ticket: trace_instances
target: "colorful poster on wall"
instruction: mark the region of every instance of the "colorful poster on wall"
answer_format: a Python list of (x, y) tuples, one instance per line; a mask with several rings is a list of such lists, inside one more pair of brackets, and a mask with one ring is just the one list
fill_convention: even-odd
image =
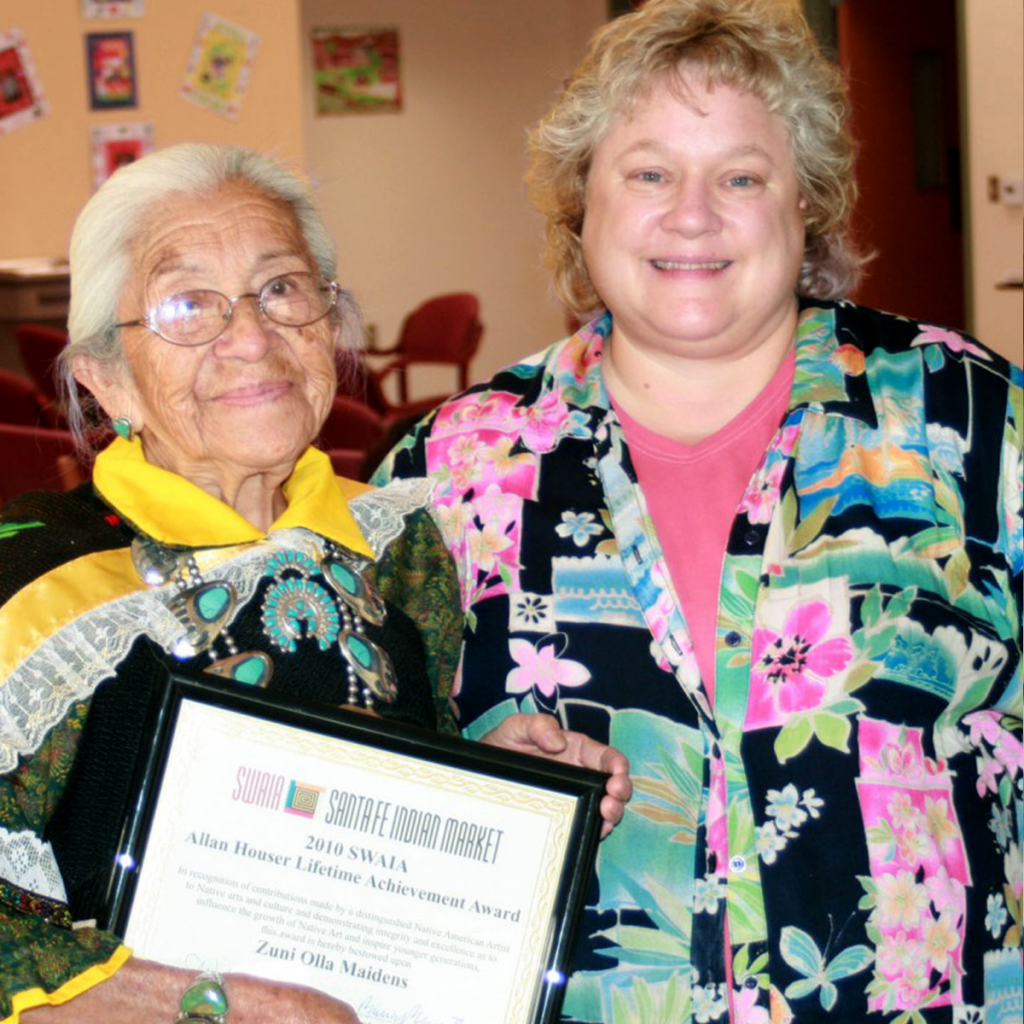
[(20, 29), (0, 31), (0, 136), (47, 115), (49, 108), (27, 46)]
[(122, 18), (142, 17), (144, 13), (144, 0), (82, 0), (82, 15), (83, 19)]
[(86, 47), (90, 103), (90, 109), (97, 110), (132, 107), (137, 106), (136, 78), (135, 74), (133, 37), (131, 32), (91, 33), (86, 35)]
[(180, 95), (197, 104), (233, 120), (238, 117), (242, 98), (247, 86), (252, 63), (257, 52), (259, 39), (257, 35), (210, 13), (203, 16)]
[(149, 122), (97, 126), (92, 129), (91, 135), (92, 157), (94, 187), (98, 187), (119, 168), (140, 158), (153, 150), (153, 128)]
[(314, 28), (311, 32), (316, 115), (387, 112), (396, 112), (402, 109), (398, 30), (394, 28)]

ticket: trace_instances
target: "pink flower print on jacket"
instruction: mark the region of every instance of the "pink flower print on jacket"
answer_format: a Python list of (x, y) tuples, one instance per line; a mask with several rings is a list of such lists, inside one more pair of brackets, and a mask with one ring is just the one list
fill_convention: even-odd
[(963, 721), (969, 728), (969, 738), (979, 755), (979, 779), (977, 785), (979, 796), (987, 790), (996, 793), (999, 788), (997, 777), (1005, 771), (1010, 773), (1011, 779), (1016, 779), (1022, 772), (1024, 765), (1024, 746), (1020, 740), (1000, 724), (1003, 713), (992, 708), (968, 714)]
[(942, 343), (950, 350), (957, 353), (967, 352), (991, 362), (991, 356), (984, 350), (971, 342), (955, 331), (931, 325), (928, 325), (911, 343), (911, 347), (919, 347), (928, 344)]
[(870, 1007), (874, 1011), (910, 1010), (925, 1005), (936, 1007), (958, 1001), (966, 905), (965, 887), (971, 884), (960, 828), (953, 807), (950, 776), (943, 761), (924, 756), (921, 731), (862, 717), (857, 723), (860, 770), (857, 786), (869, 857), (874, 903), (870, 918), (880, 937)]
[(480, 479), (481, 473), (480, 455), (487, 450), (487, 446), (475, 432), (457, 435), (447, 447), (446, 459), (451, 472), (453, 482), (460, 492), (469, 488)]
[(471, 513), (464, 529), (465, 544), (453, 548), (453, 556), (462, 560), (462, 570), (459, 576), (469, 585), (470, 593), (464, 596), (468, 604), (486, 593), (499, 594), (517, 590), (519, 586), (520, 552), (523, 502), (519, 495), (502, 492), (497, 484), (492, 483), (472, 501), (466, 503)]
[(471, 487), (481, 491), (492, 484), (498, 484), (505, 491), (527, 498), (534, 497), (537, 475), (536, 459), (524, 453), (512, 455), (511, 448), (514, 441), (497, 430), (478, 428), (448, 433), (432, 438), (426, 449), (428, 473), (435, 479), (442, 481), (435, 491), (435, 501), (441, 503), (452, 502), (452, 485), (458, 496)]
[(493, 575), (499, 558), (512, 544), (512, 539), (493, 524), (487, 524), (481, 529), (470, 532), (467, 536), (467, 546), (472, 564), (477, 571), (487, 576)]
[(752, 479), (738, 507), (738, 514), (746, 513), (750, 523), (769, 523), (778, 498), (788, 458), (792, 453), (799, 431), (799, 425), (795, 424), (782, 429)]
[[(536, 496), (537, 472), (537, 455), (551, 451), (572, 425), (568, 407), (559, 395), (552, 393), (531, 406), (518, 406), (518, 396), (495, 390), (479, 405), (479, 395), (471, 395), (448, 404), (439, 413), (426, 448), (428, 474), (441, 481), (450, 479), (458, 494), (471, 487), (479, 490), (496, 483), (505, 491), (529, 499)], [(451, 488), (442, 483), (435, 493), (435, 501), (443, 502)], [(513, 452), (520, 442), (528, 451)]]
[[(790, 611), (781, 632), (768, 626), (754, 629), (751, 651), (751, 684), (745, 727), (752, 728), (781, 724), (793, 713), (813, 709), (822, 704), (830, 680), (839, 677), (853, 657), (852, 643), (847, 635), (829, 635), (833, 628), (833, 616), (828, 603), (816, 599), (799, 604)], [(844, 630), (848, 623), (840, 618)]]
[(520, 437), (527, 448), (536, 453), (544, 453), (553, 450), (561, 437), (569, 415), (568, 407), (557, 392), (549, 392), (541, 401), (526, 407), (517, 407), (515, 411), (519, 414)]
[(771, 1016), (769, 1011), (758, 1004), (760, 989), (755, 983), (733, 990), (732, 1008), (735, 1024), (771, 1024)]
[(506, 691), (510, 693), (525, 693), (535, 688), (544, 696), (550, 698), (556, 696), (559, 687), (578, 687), (584, 685), (591, 677), (590, 671), (582, 664), (576, 661), (559, 657), (556, 645), (550, 637), (541, 640), (535, 645), (524, 639), (510, 639), (509, 650), (518, 667), (509, 672), (506, 682)]
[(458, 567), (463, 608), (467, 608), (484, 593), (505, 593), (510, 585), (514, 591), (518, 586), (523, 501), (518, 495), (501, 491), (497, 484), (492, 483), (472, 500), (455, 500), (450, 495), (435, 499), (442, 535)]
[(769, 523), (778, 496), (787, 463), (781, 459), (771, 464), (763, 464), (754, 475), (737, 509), (740, 514), (746, 513), (749, 523)]
[(711, 774), (706, 821), (706, 842), (708, 851), (715, 854), (718, 874), (723, 878), (727, 876), (729, 859), (728, 826), (727, 810), (728, 806), (728, 792), (724, 758), (720, 755), (711, 759)]

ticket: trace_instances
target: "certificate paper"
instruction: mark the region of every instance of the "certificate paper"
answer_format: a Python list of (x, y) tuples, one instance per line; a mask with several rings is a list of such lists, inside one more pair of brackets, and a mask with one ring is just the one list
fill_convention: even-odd
[(238, 971), (316, 987), (353, 1005), (363, 1024), (527, 1024), (536, 1020), (551, 970), (567, 857), (577, 839), (579, 796), (318, 731), (185, 696), (179, 702), (126, 926), (124, 940), (139, 956), (199, 970)]

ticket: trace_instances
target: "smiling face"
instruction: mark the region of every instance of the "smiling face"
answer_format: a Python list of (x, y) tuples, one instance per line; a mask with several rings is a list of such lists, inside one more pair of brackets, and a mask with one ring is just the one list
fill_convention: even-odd
[[(122, 328), (122, 343), (127, 371), (101, 373), (95, 366), (76, 373), (112, 417), (129, 415), (142, 440), (147, 460), (199, 483), (262, 473), (286, 474), (320, 429), (335, 395), (334, 325), (329, 317), (302, 328), (281, 326), (261, 316), (254, 298), (238, 301), (228, 327), (215, 341), (192, 348), (169, 344), (142, 326)], [(214, 289), (229, 297), (257, 292), (269, 279), (288, 272), (318, 271), (288, 208), (249, 187), (230, 185), (208, 195), (172, 197), (155, 208), (133, 251), (134, 280), (129, 281), (118, 310), (120, 320), (136, 320), (168, 296), (192, 289)]]
[(796, 323), (795, 289), (804, 250), (803, 209), (786, 127), (756, 96), (722, 85), (709, 89), (699, 78), (686, 77), (690, 100), (685, 102), (663, 82), (627, 117), (620, 118), (597, 146), (588, 178), (582, 239), (585, 262), (595, 288), (614, 318), (612, 344), (634, 346), (655, 358), (678, 356), (733, 360), (767, 345), (786, 346)]

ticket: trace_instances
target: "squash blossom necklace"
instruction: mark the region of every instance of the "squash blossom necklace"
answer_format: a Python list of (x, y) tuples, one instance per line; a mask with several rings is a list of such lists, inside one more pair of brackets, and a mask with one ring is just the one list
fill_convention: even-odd
[[(397, 681), (388, 653), (365, 635), (365, 622), (380, 627), (386, 618), (385, 603), (376, 589), (362, 574), (370, 562), (344, 547), (328, 540), (319, 562), (301, 551), (286, 549), (269, 556), (263, 574), (273, 580), (263, 596), (260, 616), (263, 632), (271, 644), (285, 655), (297, 652), (299, 643), (315, 640), (322, 652), (336, 646), (343, 658), (348, 684), (347, 703), (372, 708), (375, 701), (392, 703), (397, 692)], [(147, 537), (136, 536), (130, 548), (133, 565), (146, 584), (154, 587), (173, 582), (178, 590), (167, 606), (181, 625), (184, 633), (171, 645), (171, 654), (183, 660), (207, 651), (211, 662), (205, 673), (264, 688), (272, 678), (273, 664), (269, 656), (261, 651), (239, 651), (227, 627), (237, 604), (237, 591), (228, 580), (205, 581), (191, 551), (166, 547)], [(214, 645), (219, 638), (227, 649), (227, 657), (218, 657)]]

